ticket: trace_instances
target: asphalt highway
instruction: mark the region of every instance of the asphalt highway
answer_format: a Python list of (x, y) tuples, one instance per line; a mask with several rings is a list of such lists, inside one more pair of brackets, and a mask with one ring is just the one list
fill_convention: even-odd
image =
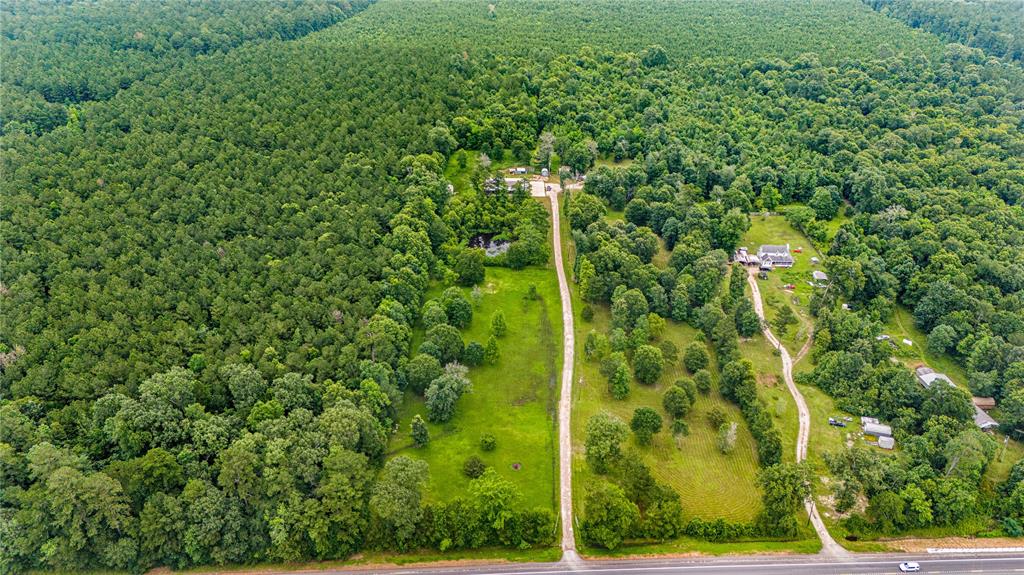
[[(898, 565), (906, 560), (920, 563), (921, 573), (936, 574), (972, 574), (976, 573), (999, 574), (1024, 573), (1024, 554), (943, 555), (871, 554), (833, 560), (820, 555), (804, 556), (702, 558), (660, 558), (625, 560), (576, 560), (553, 563), (535, 563), (480, 565), (462, 565), (385, 568), (356, 567), (349, 569), (326, 570), (315, 572), (324, 575), (350, 575), (354, 573), (371, 573), (383, 575), (555, 575), (564, 574), (625, 575), (800, 575), (808, 574), (845, 575), (899, 573)], [(275, 572), (259, 571), (260, 575), (274, 575)], [(295, 574), (295, 570), (280, 573)]]
[(795, 575), (811, 574), (850, 575), (880, 573), (899, 573), (899, 563), (906, 561), (919, 562), (922, 573), (1024, 573), (1024, 556), (944, 556), (872, 555), (857, 558), (831, 561), (815, 556), (804, 557), (727, 559), (706, 558), (682, 559), (651, 559), (616, 561), (577, 561), (573, 562), (510, 564), (483, 566), (406, 568), (391, 570), (373, 570), (374, 573), (393, 575), (551, 575), (575, 573), (587, 573), (595, 575), (688, 575), (706, 574)]

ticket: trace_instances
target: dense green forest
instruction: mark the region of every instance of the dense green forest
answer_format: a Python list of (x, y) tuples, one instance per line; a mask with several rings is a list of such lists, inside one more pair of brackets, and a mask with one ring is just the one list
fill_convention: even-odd
[[(880, 475), (858, 475), (857, 451), (833, 459), (851, 498), (871, 497), (872, 507), (851, 529), (889, 531), (980, 517), (1009, 533), (1024, 517), (1024, 482), (1019, 464), (1001, 486), (982, 486), (979, 476), (992, 459), (992, 439), (971, 429), (962, 394), (918, 390), (907, 371), (892, 366), (874, 336), (895, 305), (908, 306), (935, 346), (967, 366), (972, 388), (998, 398), (1008, 434), (1024, 430), (1024, 266), (1018, 256), (1024, 243), (1024, 74), (881, 16), (860, 2), (627, 4), (618, 2), (508, 3), (379, 1), (356, 14), (366, 3), (286, 2), (273, 5), (288, 17), (234, 3), (168, 2), (5, 5), (3, 46), (5, 107), (0, 216), (4, 258), (0, 328), (0, 569), (123, 569), (346, 557), (362, 549), (529, 547), (552, 543), (552, 514), (518, 507), (515, 488), (494, 469), (479, 474), (465, 494), (445, 504), (423, 503), (426, 463), (386, 452), (405, 390), (426, 394), (438, 419), (450, 414), (468, 383), (459, 363), (474, 363), (459, 335), (467, 305), (452, 291), (427, 304), (428, 288), (480, 282), (482, 259), (465, 242), (478, 233), (501, 234), (518, 246), (495, 264), (518, 268), (546, 263), (546, 213), (518, 192), (508, 194), (481, 161), (468, 193), (451, 196), (442, 170), (461, 154), (555, 162), (591, 175), (567, 205), (579, 252), (575, 274), (589, 303), (616, 308), (617, 344), (634, 364), (654, 315), (691, 323), (705, 332), (720, 365), (722, 391), (741, 407), (758, 443), (766, 512), (757, 525), (685, 523), (669, 492), (642, 501), (650, 477), (641, 467), (587, 496), (617, 512), (624, 538), (784, 536), (794, 533), (803, 470), (779, 462), (778, 432), (757, 400), (749, 364), (734, 355), (737, 336), (750, 331), (749, 308), (724, 266), (748, 224), (747, 212), (807, 202), (815, 213), (794, 215), (806, 234), (821, 237), (838, 200), (850, 203), (854, 218), (835, 234), (827, 263), (837, 287), (814, 303), (819, 320), (812, 381), (857, 411), (886, 416), (909, 443)], [(630, 168), (591, 170), (599, 156), (631, 159)], [(651, 264), (660, 240), (671, 252), (666, 268)], [(606, 208), (625, 211), (623, 225), (599, 221)], [(412, 356), (415, 329), (431, 328)]]
[[(838, 454), (834, 472), (846, 478), (852, 469), (888, 469), (888, 474), (851, 479), (842, 484), (847, 502), (862, 494), (872, 498), (868, 513), (849, 522), (850, 530), (859, 533), (958, 523), (977, 514), (1002, 516), (1009, 532), (1016, 533), (1022, 509), (982, 490), (981, 477), (996, 450), (996, 442), (973, 427), (970, 397), (955, 389), (919, 387), (908, 369), (891, 365), (889, 343), (875, 339), (895, 305), (909, 305), (920, 328), (931, 333), (928, 345), (959, 356), (970, 375), (968, 383), (973, 393), (1002, 399), (1005, 432), (1016, 435), (1022, 431), (1020, 361), (1024, 336), (1021, 267), (1013, 258), (1022, 240), (1020, 76), (952, 46), (936, 63), (900, 56), (828, 66), (804, 55), (795, 61), (747, 62), (731, 68), (699, 62), (663, 71), (664, 58), (656, 49), (636, 55), (633, 64), (601, 53), (575, 59), (570, 77), (586, 81), (582, 88), (565, 81), (555, 84), (574, 88), (570, 114), (552, 119), (563, 162), (585, 171), (600, 153), (637, 159), (628, 169), (594, 169), (568, 208), (580, 253), (577, 276), (585, 300), (611, 302), (614, 331), (609, 336), (612, 350), (626, 351), (646, 342), (647, 319), (632, 312), (616, 323), (619, 308), (690, 321), (716, 343), (723, 374), (747, 372), (739, 365), (728, 367), (740, 321), (735, 292), (720, 294), (725, 261), (748, 225), (746, 213), (801, 202), (813, 207), (786, 210), (791, 220), (813, 238), (828, 240), (825, 223), (836, 215), (840, 197), (853, 205), (855, 216), (835, 234), (826, 264), (836, 286), (812, 301), (819, 318), (815, 350), (816, 368), (805, 378), (836, 397), (847, 411), (891, 420), (911, 446), (899, 457), (866, 467)], [(916, 496), (935, 513), (890, 520), (876, 494), (918, 484), (928, 491), (906, 491), (900, 506)], [(759, 431), (758, 403), (748, 391), (744, 404), (765, 465), (779, 462), (771, 431)], [(668, 274), (649, 264), (658, 244), (645, 236), (655, 229), (671, 252)], [(629, 227), (617, 230), (601, 220), (606, 207), (623, 211)], [(967, 70), (991, 77), (989, 82), (973, 82)], [(723, 393), (736, 398), (733, 386), (723, 380)]]
[(76, 117), (75, 103), (106, 99), (147, 75), (182, 65), (197, 56), (226, 51), (247, 42), (269, 39), (293, 39), (334, 24), (369, 5), (369, 0), (284, 0), (262, 4), (254, 10), (250, 2), (235, 0), (195, 1), (152, 1), (132, 3), (107, 0), (98, 2), (70, 1), (48, 3), (14, 0), (0, 6), (4, 26), (0, 56), (3, 60), (2, 94), (4, 102), (0, 130), (9, 131), (17, 126), (27, 131), (47, 131)]
[(892, 17), (901, 19), (916, 28), (920, 28), (965, 45), (982, 49), (988, 54), (1004, 60), (1024, 61), (1024, 5), (1015, 0), (864, 0), (868, 5)]

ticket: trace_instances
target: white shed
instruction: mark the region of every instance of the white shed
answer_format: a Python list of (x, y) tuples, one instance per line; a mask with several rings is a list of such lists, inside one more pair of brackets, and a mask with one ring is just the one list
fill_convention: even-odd
[(892, 437), (892, 431), (890, 426), (877, 423), (867, 423), (863, 425), (864, 434), (879, 437)]

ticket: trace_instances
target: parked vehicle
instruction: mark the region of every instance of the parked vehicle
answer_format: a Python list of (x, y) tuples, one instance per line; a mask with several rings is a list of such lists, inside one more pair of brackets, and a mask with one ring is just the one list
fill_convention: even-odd
[(840, 420), (830, 417), (829, 417), (828, 421), (829, 425), (837, 427), (846, 427), (846, 423)]

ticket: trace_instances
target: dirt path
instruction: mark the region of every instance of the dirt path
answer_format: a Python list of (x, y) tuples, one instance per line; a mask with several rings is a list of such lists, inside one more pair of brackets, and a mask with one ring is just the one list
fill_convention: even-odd
[(563, 561), (576, 562), (579, 558), (576, 552), (572, 498), (572, 460), (571, 419), (572, 392), (574, 357), (574, 320), (572, 310), (571, 296), (563, 264), (560, 228), (559, 203), (559, 194), (554, 189), (547, 193), (551, 203), (551, 213), (553, 229), (553, 250), (562, 307), (563, 329), (563, 359), (562, 380), (558, 411), (560, 486), (560, 513), (561, 517)]
[[(799, 417), (799, 425), (796, 448), (796, 461), (800, 462), (806, 459), (810, 424), (810, 413), (804, 398), (796, 386), (792, 372), (794, 362), (787, 350), (771, 331), (765, 320), (764, 310), (756, 277), (756, 270), (751, 269), (748, 274), (748, 283), (751, 287), (755, 311), (762, 321), (764, 337), (780, 352), (785, 383), (797, 406)], [(812, 495), (805, 500), (805, 508), (822, 544), (821, 554), (836, 557), (844, 557), (850, 554), (833, 539), (822, 521)], [(804, 346), (797, 358), (802, 358), (809, 348), (809, 340)]]

